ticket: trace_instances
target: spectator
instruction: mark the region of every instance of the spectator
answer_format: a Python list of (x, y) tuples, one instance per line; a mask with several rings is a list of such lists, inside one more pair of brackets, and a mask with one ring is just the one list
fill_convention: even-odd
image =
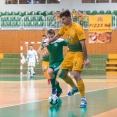
[(86, 27), (87, 18), (87, 14), (85, 10), (82, 15), (83, 25), (84, 26)]
[(56, 28), (59, 28), (60, 26), (60, 14), (57, 10), (55, 14), (54, 13), (56, 24)]
[(76, 13), (75, 9), (73, 9), (72, 14), (72, 18), (74, 22), (77, 22), (77, 11)]
[(77, 15), (79, 22), (79, 24), (82, 25), (82, 14), (80, 10), (79, 9)]

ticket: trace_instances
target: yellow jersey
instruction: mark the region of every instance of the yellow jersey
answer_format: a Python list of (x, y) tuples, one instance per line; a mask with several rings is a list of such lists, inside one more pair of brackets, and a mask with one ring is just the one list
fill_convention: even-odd
[(76, 12), (72, 12), (72, 16), (73, 18), (77, 18), (77, 13)]
[(65, 34), (67, 36), (69, 44), (68, 45), (69, 51), (75, 52), (80, 51), (78, 52), (82, 52), (82, 47), (80, 41), (87, 39), (85, 37), (85, 35), (83, 27), (75, 22), (74, 21), (71, 27), (63, 25), (59, 31), (58, 34), (61, 36)]

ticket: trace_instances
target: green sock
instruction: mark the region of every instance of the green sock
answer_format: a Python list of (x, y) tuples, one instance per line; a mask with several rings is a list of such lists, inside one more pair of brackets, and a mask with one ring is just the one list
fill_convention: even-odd
[(55, 86), (57, 89), (57, 91), (61, 91), (62, 90), (58, 82)]
[(54, 79), (50, 79), (52, 87), (52, 88), (55, 87), (55, 82), (56, 78), (52, 78)]

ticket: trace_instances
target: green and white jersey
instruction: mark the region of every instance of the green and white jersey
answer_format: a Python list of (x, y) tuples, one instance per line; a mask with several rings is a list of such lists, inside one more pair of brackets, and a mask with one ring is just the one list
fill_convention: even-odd
[[(47, 47), (49, 54), (49, 60), (50, 64), (57, 63), (58, 62), (62, 62), (64, 57), (63, 56), (63, 46), (67, 46), (68, 45), (68, 41), (67, 41), (63, 39), (59, 38), (59, 39), (49, 44)], [(42, 44), (43, 47), (43, 44), (47, 42), (49, 40), (47, 39), (45, 40), (44, 41)]]

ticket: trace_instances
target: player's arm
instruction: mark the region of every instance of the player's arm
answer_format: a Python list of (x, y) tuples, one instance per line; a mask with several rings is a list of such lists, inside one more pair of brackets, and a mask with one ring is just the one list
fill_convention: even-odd
[(61, 37), (62, 36), (58, 34), (56, 35), (52, 38), (47, 41), (44, 45), (42, 49), (45, 47), (47, 47), (51, 42), (55, 41)]
[(82, 46), (82, 48), (84, 59), (84, 65), (88, 68), (92, 67), (91, 66), (91, 64), (89, 60), (88, 59), (87, 54), (87, 50), (85, 42), (86, 37), (85, 36), (84, 30), (80, 25), (77, 30), (77, 35), (80, 42)]
[(91, 66), (91, 64), (89, 60), (88, 59), (87, 54), (87, 50), (85, 42), (85, 40), (84, 40), (80, 41), (80, 42), (82, 46), (82, 48), (84, 59), (84, 65), (88, 68), (92, 67)]
[(45, 56), (48, 56), (48, 50), (46, 48), (43, 52), (42, 50), (44, 49), (44, 44), (48, 42), (44, 42), (41, 44), (41, 48), (40, 46), (39, 51), (41, 58)]
[(47, 41), (44, 45), (44, 47), (48, 46), (51, 42), (55, 41), (61, 37), (63, 34), (64, 36), (64, 26), (62, 26), (57, 35), (56, 35), (52, 38)]
[(62, 36), (58, 34), (53, 37), (54, 38), (49, 39), (49, 43), (55, 41), (61, 37)]
[(82, 46), (82, 48), (84, 59), (85, 60), (87, 60), (87, 51), (86, 47), (85, 40), (84, 40), (80, 41), (80, 42)]
[(69, 42), (65, 40), (64, 40), (61, 42), (62, 46), (67, 46)]

